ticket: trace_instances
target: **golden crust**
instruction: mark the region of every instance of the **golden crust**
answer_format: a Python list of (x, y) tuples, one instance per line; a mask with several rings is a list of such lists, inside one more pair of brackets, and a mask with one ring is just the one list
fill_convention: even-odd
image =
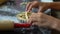
[(17, 14), (17, 18), (20, 20), (25, 20), (23, 21), (27, 20), (28, 20), (28, 19), (31, 14), (31, 12), (23, 12), (19, 14)]

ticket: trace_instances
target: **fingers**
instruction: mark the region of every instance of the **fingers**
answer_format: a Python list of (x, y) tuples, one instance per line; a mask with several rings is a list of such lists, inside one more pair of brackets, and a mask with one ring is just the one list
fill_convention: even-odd
[(43, 13), (50, 7), (46, 5), (42, 5), (44, 6), (39, 6), (39, 8), (38, 13), (42, 12)]
[(33, 4), (31, 4), (28, 9), (28, 13), (29, 12), (32, 10), (33, 6)]
[(45, 8), (44, 10), (44, 6), (39, 6), (38, 14), (39, 13), (44, 12)]
[(32, 9), (33, 8), (38, 8), (40, 3), (37, 1), (32, 1), (34, 2), (29, 2), (26, 7), (26, 11), (30, 12)]
[(29, 2), (26, 6), (26, 11), (28, 11), (28, 9), (32, 2)]
[(31, 3), (27, 5), (26, 9), (29, 13), (31, 11), (34, 5), (34, 3), (31, 4)]
[(33, 12), (32, 14), (29, 18), (27, 22), (27, 23), (32, 24), (34, 17), (35, 16)]
[(40, 13), (39, 13), (32, 13), (32, 14), (29, 18), (28, 22), (31, 23), (36, 22), (41, 20), (39, 20), (41, 15)]
[(35, 25), (39, 25), (40, 27), (42, 17), (42, 13), (33, 13), (30, 17), (28, 21), (29, 24)]

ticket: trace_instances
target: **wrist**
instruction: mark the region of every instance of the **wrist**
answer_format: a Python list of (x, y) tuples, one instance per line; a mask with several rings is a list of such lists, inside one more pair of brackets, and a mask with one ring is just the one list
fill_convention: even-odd
[(52, 29), (58, 30), (59, 32), (60, 28), (60, 24), (59, 20), (55, 20), (53, 21), (52, 21), (49, 27)]
[(52, 29), (56, 29), (56, 28), (58, 24), (55, 22), (50, 22), (52, 23), (48, 26)]
[(45, 19), (44, 25), (45, 23), (49, 28), (54, 29), (55, 29), (59, 28), (60, 24), (60, 20), (48, 15), (44, 14), (43, 15), (43, 19)]

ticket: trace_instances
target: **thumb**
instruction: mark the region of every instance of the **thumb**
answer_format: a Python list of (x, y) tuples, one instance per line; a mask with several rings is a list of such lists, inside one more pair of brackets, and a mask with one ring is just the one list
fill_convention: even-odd
[(32, 24), (32, 20), (29, 19), (27, 22), (28, 24)]

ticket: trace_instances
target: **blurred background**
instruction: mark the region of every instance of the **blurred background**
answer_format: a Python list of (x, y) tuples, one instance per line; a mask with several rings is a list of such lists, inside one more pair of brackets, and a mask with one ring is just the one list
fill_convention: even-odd
[[(20, 23), (21, 21), (16, 18), (16, 16), (18, 13), (23, 12), (25, 11), (26, 5), (28, 2), (34, 1), (34, 0), (0, 0), (0, 20), (10, 20), (16, 22), (16, 23)], [(28, 30), (23, 28), (23, 29), (19, 28), (14, 29), (13, 31), (4, 31), (4, 33), (3, 32), (0, 32), (1, 33), (3, 34), (6, 33), (6, 34), (26, 34)], [(40, 31), (40, 33), (39, 32), (37, 29), (36, 31), (38, 32), (37, 34), (57, 34), (57, 32), (58, 32), (58, 34), (59, 34), (60, 32), (54, 30), (51, 30), (47, 28), (45, 29), (45, 28), (39, 28)], [(48, 10), (46, 10), (46, 12), (45, 12), (47, 14), (57, 18), (60, 18), (60, 12), (59, 11), (55, 12), (56, 10), (53, 10), (53, 9), (48, 9)], [(60, 0), (36, 0), (41, 2), (56, 2), (56, 1), (60, 1)], [(37, 9), (33, 9), (32, 11), (37, 11)], [(23, 33), (20, 33), (20, 31)], [(23, 30), (22, 32), (21, 30)], [(33, 27), (30, 27), (33, 28)], [(26, 32), (26, 33), (23, 32)], [(31, 34), (31, 31), (30, 34)], [(27, 31), (26, 31), (27, 30)], [(33, 30), (34, 31), (34, 30)], [(29, 32), (28, 33), (29, 33)], [(42, 33), (41, 33), (42, 32)]]

